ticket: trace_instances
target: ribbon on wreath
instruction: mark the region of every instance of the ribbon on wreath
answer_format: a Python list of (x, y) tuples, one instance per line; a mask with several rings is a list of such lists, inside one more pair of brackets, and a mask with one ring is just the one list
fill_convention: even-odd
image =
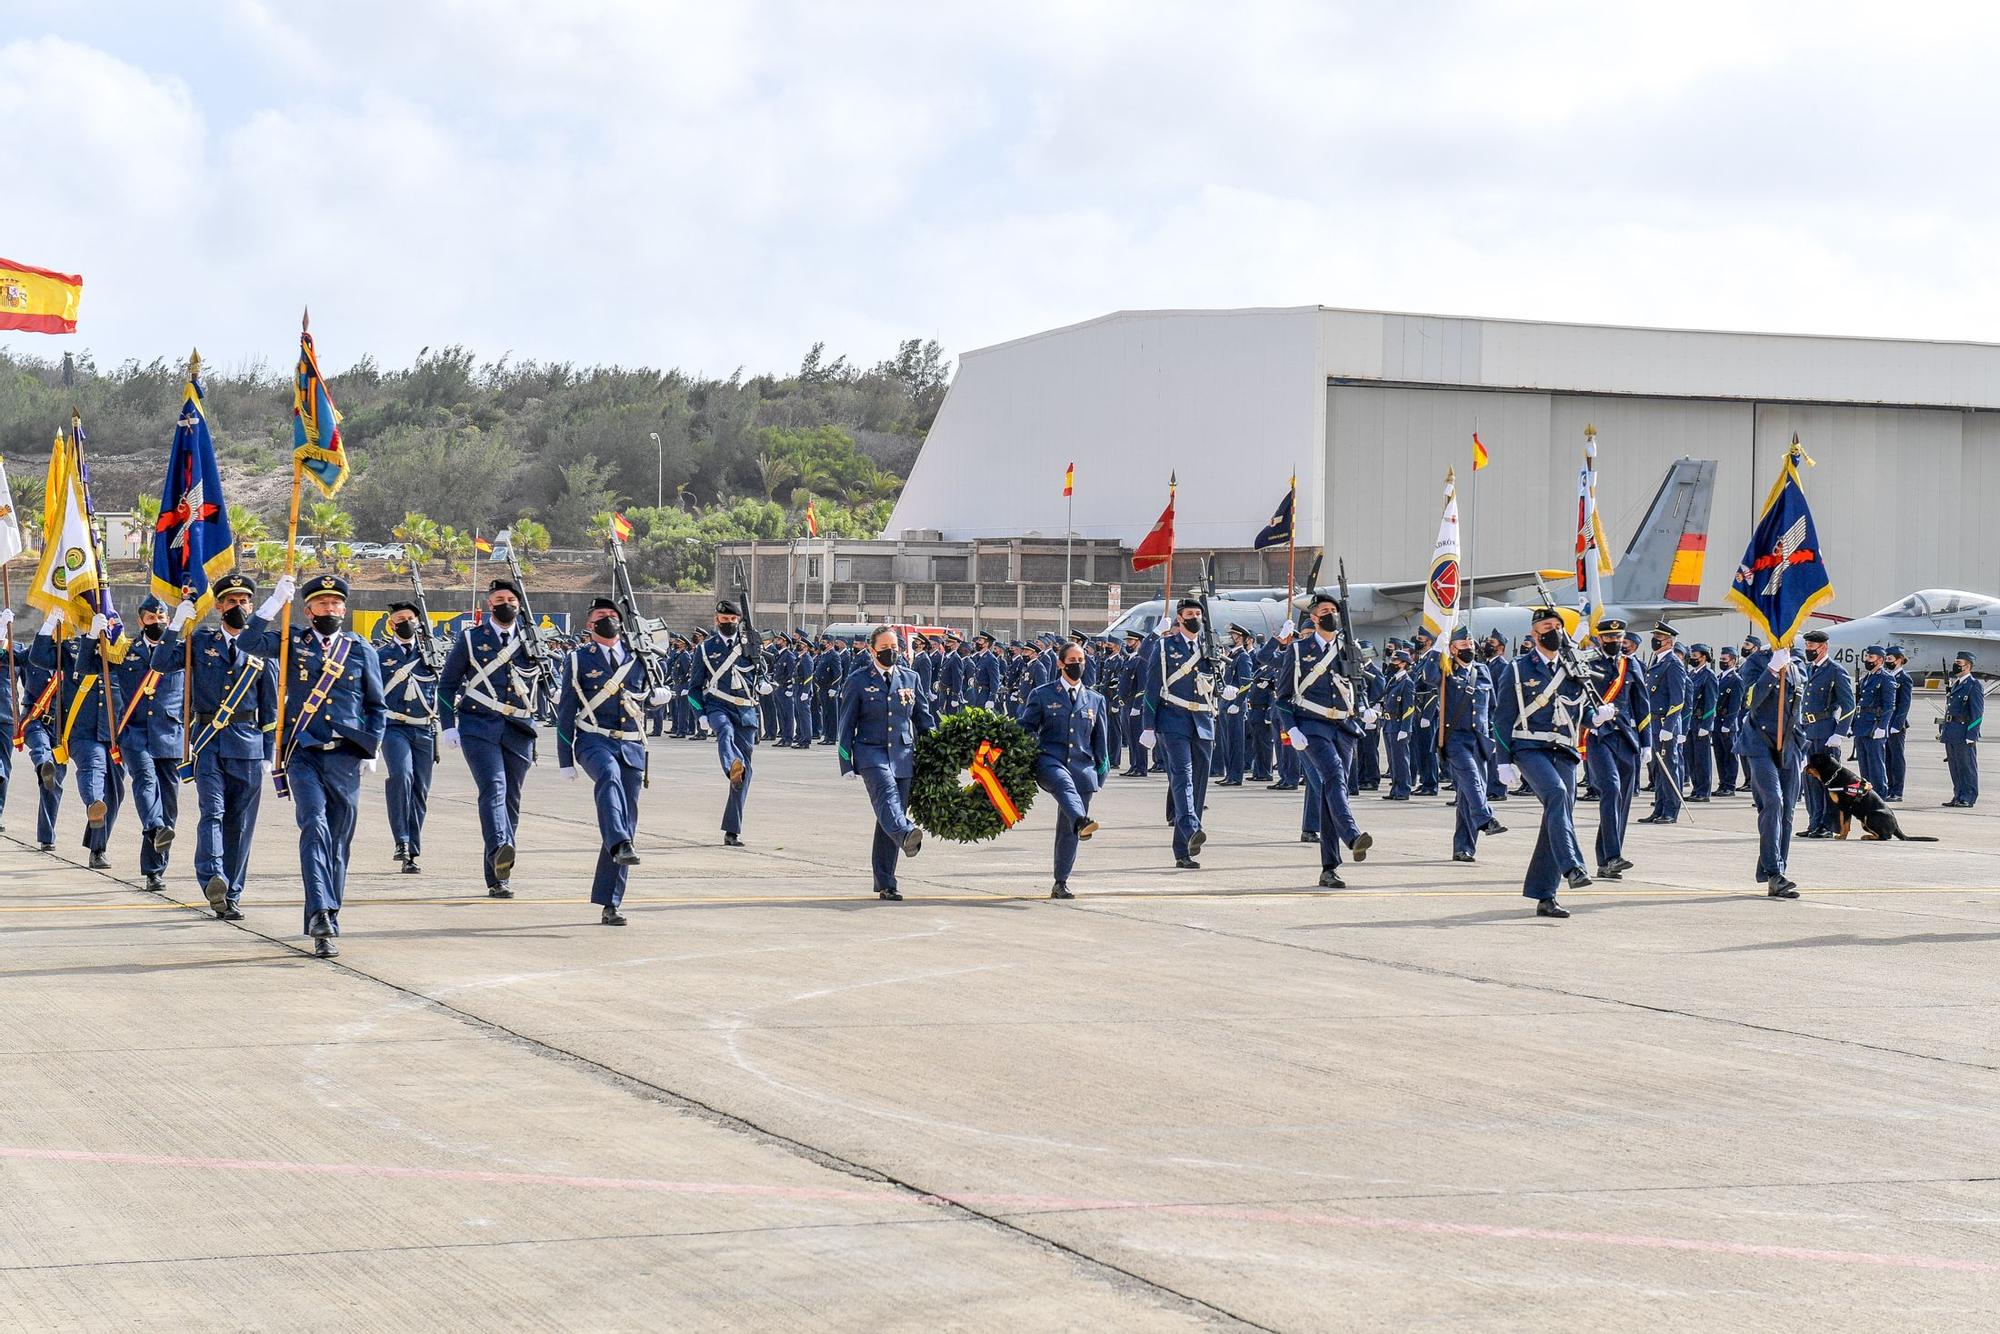
[(972, 778), (984, 791), (1006, 828), (1010, 828), (1021, 819), (1020, 813), (992, 768), (1002, 755), (1002, 749), (983, 739), (979, 744), (969, 768)]

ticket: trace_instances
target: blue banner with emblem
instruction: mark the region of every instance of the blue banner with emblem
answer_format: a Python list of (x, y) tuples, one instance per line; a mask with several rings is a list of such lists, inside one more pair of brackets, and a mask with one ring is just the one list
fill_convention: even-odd
[(1835, 595), (1798, 469), (1798, 462), (1813, 464), (1794, 435), (1780, 474), (1769, 493), (1728, 594), (1773, 647), (1789, 647), (1797, 631), (1813, 611)]
[(170, 606), (185, 597), (195, 602), (198, 618), (212, 607), (211, 582), (235, 568), (237, 551), (224, 500), (215, 448), (203, 409), (198, 371), (189, 374), (175, 429), (152, 547), (151, 587), (154, 595)]
[(1253, 543), (1253, 549), (1260, 550), (1291, 545), (1294, 538), (1294, 520), (1296, 489), (1295, 477), (1286, 495), (1277, 507), (1270, 521), (1258, 534)]

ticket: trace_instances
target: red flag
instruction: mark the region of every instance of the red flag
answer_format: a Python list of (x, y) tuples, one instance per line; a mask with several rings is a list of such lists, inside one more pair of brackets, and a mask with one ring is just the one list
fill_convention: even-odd
[(1142, 571), (1166, 563), (1171, 559), (1174, 547), (1174, 521), (1176, 484), (1170, 480), (1170, 496), (1167, 506), (1149, 533), (1134, 552), (1131, 565), (1135, 571)]
[(1065, 473), (1063, 494), (1066, 498), (1073, 496), (1075, 468), (1072, 461), (1068, 466)]
[(810, 537), (818, 537), (819, 531), (813, 499), (809, 498), (805, 513), (805, 519)]

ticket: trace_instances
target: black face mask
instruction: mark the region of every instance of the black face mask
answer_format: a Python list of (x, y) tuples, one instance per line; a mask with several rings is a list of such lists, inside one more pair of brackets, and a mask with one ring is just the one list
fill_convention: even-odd
[(507, 626), (513, 624), (518, 614), (518, 608), (512, 603), (496, 604), (491, 610), (492, 619), (501, 626)]
[(1321, 630), (1331, 632), (1337, 628), (1338, 622), (1337, 614), (1332, 613), (1323, 613), (1316, 618), (1316, 625)]
[(1063, 674), (1071, 681), (1081, 681), (1083, 674), (1084, 664), (1080, 661), (1064, 663), (1062, 667)]
[(239, 630), (247, 626), (248, 616), (247, 608), (240, 606), (231, 606), (221, 612), (220, 618), (225, 625), (234, 630)]
[(1469, 649), (1455, 651), (1454, 656), (1456, 661), (1462, 664), (1470, 664), (1473, 659), (1473, 652)]
[(149, 641), (158, 642), (164, 638), (166, 627), (162, 624), (156, 622), (142, 626), (142, 633)]
[(1563, 641), (1563, 631), (1556, 629), (1540, 632), (1537, 636), (1537, 643), (1543, 648), (1552, 652), (1558, 649)]
[(594, 633), (603, 638), (615, 638), (619, 635), (622, 623), (618, 616), (603, 616), (593, 623)]
[(1201, 618), (1197, 616), (1192, 616), (1182, 619), (1180, 623), (1183, 630), (1191, 634), (1199, 633), (1201, 626)]
[(407, 641), (415, 639), (415, 624), (412, 620), (399, 623), (393, 627), (393, 632), (398, 639)]
[(893, 646), (876, 650), (875, 657), (878, 663), (885, 667), (893, 666), (897, 660), (898, 652)]
[(311, 623), (314, 630), (321, 635), (331, 635), (339, 629), (343, 619), (339, 614), (326, 613), (312, 616)]
[(1608, 656), (1621, 656), (1625, 650), (1621, 640), (1617, 642), (1600, 642), (1599, 647), (1601, 652)]

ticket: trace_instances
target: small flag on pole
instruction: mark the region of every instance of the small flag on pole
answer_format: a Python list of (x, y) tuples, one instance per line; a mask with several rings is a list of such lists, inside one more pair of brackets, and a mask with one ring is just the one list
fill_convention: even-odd
[(1425, 589), (1422, 622), (1424, 628), (1436, 641), (1448, 643), (1450, 634), (1456, 624), (1459, 571), (1459, 524), (1455, 492), (1455, 475), (1449, 468), (1444, 488), (1443, 512)]
[(474, 548), (478, 553), (490, 555), (493, 551), (493, 546), (490, 541), (475, 534), (473, 541)]
[(1259, 532), (1253, 543), (1253, 549), (1262, 550), (1289, 545), (1293, 539), (1296, 490), (1296, 476), (1291, 479), (1287, 494), (1281, 501), (1267, 525)]
[(1783, 467), (1766, 501), (1728, 595), (1775, 648), (1789, 648), (1797, 629), (1815, 609), (1835, 595), (1821, 552), (1816, 529), (1797, 466), (1801, 459), (1811, 466), (1795, 434), (1788, 449)]
[(0, 259), (0, 329), (55, 334), (75, 333), (83, 281), (81, 277)]
[(1484, 469), (1490, 461), (1489, 452), (1480, 439), (1476, 431), (1472, 435), (1472, 467), (1475, 472)]
[(611, 516), (610, 527), (613, 536), (621, 544), (630, 542), (634, 531), (633, 526), (627, 518), (620, 512), (614, 511)]
[(203, 408), (203, 393), (197, 369), (191, 368), (184, 390), (182, 409), (173, 435), (152, 550), (151, 590), (169, 605), (185, 597), (194, 603), (198, 619), (212, 606), (211, 582), (236, 567), (237, 550), (223, 496), (217, 456)]
[(1171, 559), (1174, 547), (1175, 496), (1177, 489), (1177, 475), (1170, 475), (1170, 495), (1166, 507), (1146, 537), (1134, 552), (1131, 563), (1136, 572), (1167, 563)]
[(329, 499), (337, 493), (348, 477), (348, 463), (340, 426), (341, 418), (330, 397), (319, 369), (311, 335), (302, 329), (299, 360), (296, 368), (294, 414), (294, 458)]
[(819, 533), (819, 527), (816, 516), (815, 499), (809, 496), (805, 514), (806, 525), (809, 537), (817, 537)]
[(5, 471), (4, 462), (0, 462), (0, 565), (5, 565), (21, 555), (24, 549), (24, 541)]
[(1073, 460), (1068, 466), (1065, 473), (1063, 495), (1067, 498), (1073, 496), (1075, 472), (1075, 466)]

